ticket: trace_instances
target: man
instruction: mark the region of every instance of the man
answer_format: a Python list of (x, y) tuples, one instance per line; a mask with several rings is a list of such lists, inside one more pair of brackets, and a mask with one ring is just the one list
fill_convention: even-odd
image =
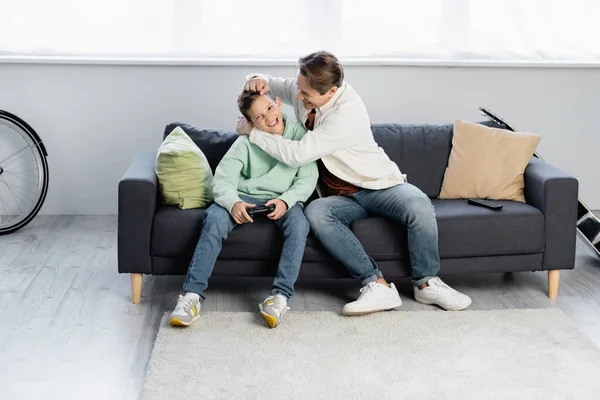
[(343, 313), (347, 315), (358, 315), (395, 308), (402, 304), (394, 284), (388, 284), (373, 259), (367, 255), (362, 245), (349, 228), (353, 222), (367, 217), (370, 213), (384, 216), (406, 226), (407, 230), (415, 299), (421, 303), (437, 305), (447, 310), (463, 310), (472, 303), (469, 297), (451, 288), (436, 276), (439, 270), (438, 231), (433, 207), (429, 198), (420, 190), (407, 182), (405, 177), (374, 140), (367, 111), (360, 97), (344, 79), (343, 67), (332, 53), (322, 51), (307, 55), (299, 60), (299, 72), (296, 78), (280, 78), (257, 74), (249, 75), (245, 86), (247, 90), (265, 93), (269, 91), (294, 107), (296, 116), (309, 130), (302, 140), (294, 142), (265, 132), (242, 121), (238, 125), (238, 133), (249, 135), (250, 141), (278, 160), (292, 167), (318, 160), (320, 180), (319, 189), (320, 198), (313, 201), (308, 205), (305, 213), (317, 238), (332, 255), (342, 263), (353, 277), (360, 279), (363, 287), (357, 300), (344, 306)]
[[(240, 137), (230, 148), (217, 167), (212, 186), (215, 202), (205, 213), (201, 234), (184, 283), (185, 296), (180, 295), (170, 320), (171, 325), (189, 326), (197, 319), (214, 266), (222, 247), (222, 242), (237, 225), (254, 222), (245, 209), (263, 205), (275, 205), (275, 210), (266, 216), (275, 222), (283, 232), (283, 244), (278, 269), (270, 294), (258, 307), (262, 316), (271, 329), (278, 326), (284, 313), (289, 310), (287, 303), (294, 293), (294, 284), (298, 276), (310, 227), (304, 214), (302, 205), (314, 191), (318, 178), (317, 165), (313, 162), (291, 168), (279, 162), (249, 142), (246, 137)], [(273, 135), (292, 140), (299, 140), (307, 132), (304, 126), (282, 116), (280, 99), (245, 91), (238, 97), (238, 107), (249, 123)]]

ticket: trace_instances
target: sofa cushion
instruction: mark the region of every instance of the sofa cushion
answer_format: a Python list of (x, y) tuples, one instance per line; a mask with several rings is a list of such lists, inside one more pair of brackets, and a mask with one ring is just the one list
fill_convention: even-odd
[(151, 238), (151, 252), (153, 256), (176, 257), (180, 257), (184, 258), (193, 253), (202, 228), (203, 217), (206, 209), (196, 209), (182, 210), (172, 206), (164, 206), (158, 207), (154, 215)]
[[(468, 205), (466, 200), (444, 200), (434, 199), (439, 235), (439, 250), (441, 258), (449, 258), (538, 253), (544, 250), (544, 216), (539, 210), (526, 204), (510, 201), (499, 201), (505, 207), (497, 212), (484, 208)], [(204, 210), (181, 210), (174, 207), (164, 206), (158, 209), (155, 215), (152, 233), (152, 256), (185, 258), (191, 257), (200, 234)], [(281, 251), (282, 241), (281, 233), (275, 224), (265, 218), (257, 218), (254, 223), (236, 227), (224, 242), (220, 259), (243, 260), (278, 259)], [(351, 228), (363, 245), (369, 255), (376, 260), (408, 260), (406, 230), (390, 220), (380, 217), (371, 217), (352, 224)], [(333, 261), (332, 257), (310, 233), (304, 256), (304, 261)]]
[(372, 130), (376, 142), (399, 167), (402, 173), (407, 174), (407, 181), (419, 188), (430, 197), (438, 197), (451, 148), (452, 134), (452, 125), (413, 125), (391, 124), (373, 124)]
[(234, 142), (239, 136), (236, 132), (212, 129), (207, 129), (201, 128), (188, 124), (175, 122), (167, 125), (165, 129), (164, 138), (177, 126), (181, 127), (203, 152), (206, 156), (213, 172), (222, 158)]
[[(435, 209), (439, 235), (439, 250), (441, 258), (448, 258), (535, 253), (542, 252), (544, 248), (545, 232), (543, 214), (537, 209), (524, 203), (509, 201), (498, 201), (505, 207), (499, 212), (480, 207), (468, 205), (466, 200), (443, 200), (436, 199), (432, 200)], [(407, 258), (407, 232), (403, 229), (398, 229), (396, 223), (380, 216), (354, 222), (351, 228), (363, 245), (366, 251), (376, 260), (390, 260)]]
[(452, 148), (439, 197), (443, 199), (478, 198), (501, 200), (512, 200), (526, 202), (523, 192), (524, 186), (524, 171), (542, 137), (531, 133), (513, 132), (503, 129), (486, 127), (475, 123), (457, 120), (454, 126), (454, 134), (452, 142)]
[(180, 127), (176, 127), (164, 140), (158, 149), (155, 164), (155, 169), (162, 198), (164, 204), (173, 205), (183, 209), (207, 207), (213, 200), (211, 187), (213, 176), (209, 164), (204, 154), (184, 131)]
[[(152, 233), (152, 256), (187, 258), (192, 256), (201, 232), (204, 209), (184, 210), (169, 206), (158, 207), (154, 217)], [(282, 234), (276, 224), (266, 218), (255, 218), (255, 223), (242, 225), (235, 228), (223, 243), (223, 248), (220, 254), (219, 259), (244, 260), (279, 259), (282, 247)], [(329, 261), (333, 260), (329, 254), (314, 237), (311, 233), (308, 238), (304, 259), (308, 261)]]
[[(376, 142), (407, 176), (409, 182), (418, 187), (430, 197), (438, 197), (440, 192), (451, 149), (453, 130), (453, 124), (435, 125), (382, 124), (373, 124), (371, 128)], [(206, 156), (213, 172), (224, 155), (239, 135), (235, 131), (231, 131), (202, 128), (186, 123), (172, 122), (165, 127), (164, 138), (178, 125), (187, 133)], [(485, 121), (480, 124), (492, 127), (501, 127), (490, 121)]]
[(478, 256), (526, 254), (543, 252), (545, 247), (545, 222), (543, 213), (533, 206), (523, 203), (512, 201), (497, 201), (504, 206), (500, 212), (467, 204), (467, 200), (443, 200), (435, 199), (431, 201), (435, 208), (440, 240), (440, 257), (448, 258)]

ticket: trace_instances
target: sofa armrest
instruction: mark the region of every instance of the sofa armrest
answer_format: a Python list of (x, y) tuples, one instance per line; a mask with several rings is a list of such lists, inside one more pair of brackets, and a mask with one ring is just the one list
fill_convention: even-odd
[(543, 269), (547, 270), (562, 269), (574, 269), (576, 241), (577, 208), (578, 204), (578, 181), (557, 168), (536, 158), (532, 158), (525, 171), (524, 177), (525, 185), (525, 196), (527, 203), (543, 212), (545, 219), (545, 248), (543, 260)]
[(139, 273), (152, 274), (151, 254), (150, 249), (153, 219), (158, 202), (158, 183), (155, 171), (155, 164), (156, 152), (137, 154), (119, 182), (118, 193), (118, 272), (123, 273)]

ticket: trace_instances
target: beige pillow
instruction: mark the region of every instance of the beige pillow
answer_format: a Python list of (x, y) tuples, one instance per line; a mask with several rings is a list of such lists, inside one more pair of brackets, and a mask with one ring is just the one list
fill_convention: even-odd
[(439, 198), (444, 199), (467, 198), (478, 198), (498, 200), (512, 200), (525, 202), (524, 193), (524, 171), (541, 139), (541, 136), (529, 133), (513, 132), (501, 129), (488, 127), (475, 123), (456, 120), (454, 127), (454, 133), (451, 152), (445, 173)]

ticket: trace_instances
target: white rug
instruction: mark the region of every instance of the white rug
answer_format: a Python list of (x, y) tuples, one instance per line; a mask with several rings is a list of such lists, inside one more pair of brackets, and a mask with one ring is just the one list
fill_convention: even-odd
[(173, 328), (168, 325), (166, 317), (162, 320), (149, 364), (143, 396), (145, 400), (166, 399), (413, 399), (598, 399), (600, 387), (600, 352), (587, 337), (576, 330), (566, 315), (556, 309), (540, 310), (389, 312), (360, 317), (344, 317), (332, 312), (289, 312), (280, 326), (273, 330), (267, 329), (257, 313), (205, 312), (191, 328)]

